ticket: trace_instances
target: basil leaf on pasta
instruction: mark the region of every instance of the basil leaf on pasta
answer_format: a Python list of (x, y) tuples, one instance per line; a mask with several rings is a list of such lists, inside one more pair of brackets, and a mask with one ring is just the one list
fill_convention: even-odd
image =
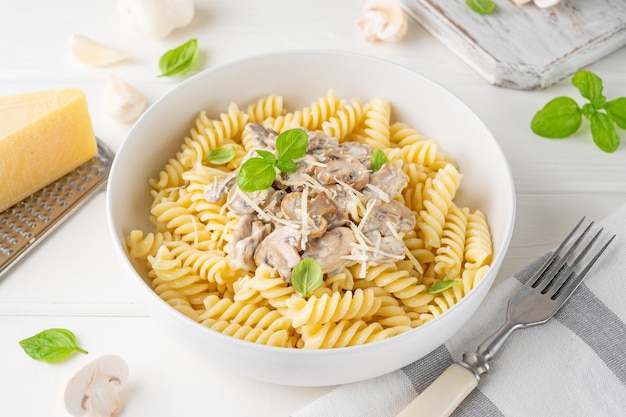
[(287, 130), (279, 134), (276, 140), (276, 147), (279, 159), (296, 159), (302, 157), (306, 152), (308, 144), (308, 135), (303, 129), (299, 128)]
[(441, 293), (442, 292), (452, 287), (456, 284), (457, 280), (455, 279), (451, 279), (449, 280), (437, 281), (429, 288), (428, 293), (433, 294)]
[(373, 151), (371, 158), (371, 166), (373, 171), (378, 171), (384, 164), (388, 162), (388, 159), (385, 153), (380, 149), (377, 149)]
[(237, 184), (242, 191), (251, 192), (265, 189), (272, 185), (276, 175), (275, 167), (262, 158), (251, 158), (244, 163), (241, 167), (237, 179)]
[(322, 268), (317, 260), (310, 258), (304, 258), (293, 268), (291, 276), (291, 283), (295, 290), (304, 296), (318, 288), (322, 284), (323, 277)]
[(216, 148), (211, 150), (205, 159), (205, 161), (216, 165), (221, 165), (230, 162), (234, 158), (236, 154), (236, 150), (234, 146), (230, 146), (228, 147), (222, 147)]

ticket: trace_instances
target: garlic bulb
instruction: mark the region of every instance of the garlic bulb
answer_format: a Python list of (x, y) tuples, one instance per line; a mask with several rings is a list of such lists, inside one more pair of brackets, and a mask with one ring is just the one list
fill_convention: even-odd
[(117, 77), (110, 75), (104, 96), (103, 103), (104, 111), (115, 120), (121, 123), (132, 123), (142, 114), (146, 107), (146, 99), (139, 91), (127, 83)]
[(164, 38), (171, 33), (174, 29), (186, 26), (192, 21), (194, 14), (194, 4), (193, 0), (118, 0), (118, 7), (120, 11), (127, 19), (133, 29), (147, 38), (156, 39), (160, 39)]
[(85, 36), (79, 35), (72, 35), (69, 40), (69, 48), (71, 53), (78, 61), (91, 66), (106, 66), (130, 58), (130, 55), (126, 53), (97, 42)]
[(363, 10), (364, 19), (359, 22), (359, 26), (363, 31), (364, 38), (369, 42), (383, 41), (390, 42), (394, 42), (398, 41), (404, 37), (407, 31), (407, 20), (405, 14), (395, 0), (370, 0), (365, 3)]

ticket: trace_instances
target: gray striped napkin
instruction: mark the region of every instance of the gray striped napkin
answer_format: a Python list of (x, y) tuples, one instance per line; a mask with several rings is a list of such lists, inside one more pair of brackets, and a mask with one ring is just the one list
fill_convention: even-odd
[[(571, 417), (601, 416), (606, 417), (626, 417), (626, 204), (598, 224), (617, 237), (565, 306), (546, 324), (515, 332), (492, 362), (491, 370), (454, 413), (452, 417), (526, 417), (530, 416)], [(507, 300), (532, 274), (541, 263), (537, 261), (513, 277), (494, 287), (477, 312), (463, 329), (446, 343), (425, 357), (395, 372), (365, 381), (340, 386), (295, 413), (291, 417), (394, 417), (454, 361), (460, 359), (465, 351), (474, 351), (479, 344), (504, 322)]]

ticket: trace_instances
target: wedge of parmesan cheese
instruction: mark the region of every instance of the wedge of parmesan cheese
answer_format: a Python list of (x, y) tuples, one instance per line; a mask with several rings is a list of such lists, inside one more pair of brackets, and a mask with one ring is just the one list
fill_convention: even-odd
[(0, 212), (10, 207), (71, 171), (97, 154), (97, 145), (84, 93), (78, 89), (62, 89), (57, 90), (37, 92), (5, 97), (0, 97)]

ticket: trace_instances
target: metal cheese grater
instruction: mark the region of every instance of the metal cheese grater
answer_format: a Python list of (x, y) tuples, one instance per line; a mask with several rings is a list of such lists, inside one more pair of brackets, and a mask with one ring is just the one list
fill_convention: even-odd
[(0, 213), (0, 279), (40, 242), (98, 191), (105, 186), (114, 156), (113, 152), (101, 141), (97, 140), (98, 154), (93, 158), (59, 179), (28, 197), (19, 203)]

